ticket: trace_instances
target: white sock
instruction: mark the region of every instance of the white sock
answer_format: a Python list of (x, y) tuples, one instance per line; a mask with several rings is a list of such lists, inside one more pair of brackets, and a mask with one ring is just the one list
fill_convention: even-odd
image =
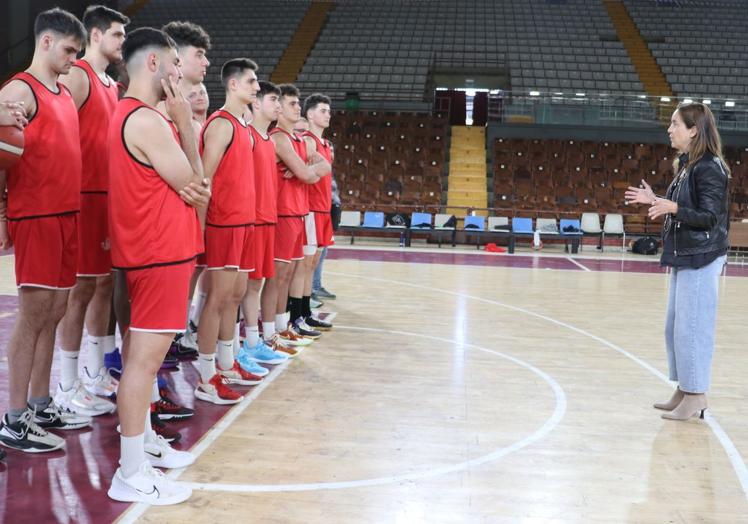
[(201, 379), (204, 384), (207, 384), (217, 372), (215, 358), (215, 354), (198, 353), (198, 367)]
[(284, 313), (282, 314), (276, 314), (275, 317), (275, 325), (276, 331), (281, 332), (285, 331), (287, 327), (287, 322), (285, 318), (285, 314)]
[(249, 348), (253, 348), (257, 346), (259, 342), (259, 330), (257, 326), (247, 327), (245, 325), (245, 329), (247, 337)]
[(87, 369), (90, 376), (95, 376), (104, 365), (104, 337), (95, 337), (89, 335), (87, 347), (88, 348), (87, 365)]
[(240, 324), (238, 321), (235, 325), (234, 335), (233, 342), (233, 354), (235, 360), (238, 356), (239, 352), (241, 348), (240, 337)]
[(152, 387), (151, 399), (151, 403), (157, 402), (160, 398), (160, 394), (158, 384), (158, 380), (157, 376), (154, 380)]
[(217, 352), (218, 360), (218, 367), (224, 371), (232, 369), (234, 364), (234, 353), (233, 349), (234, 341), (233, 340), (218, 340)]
[(291, 312), (287, 311), (284, 314), (284, 329), (288, 329), (287, 328), (290, 322), (290, 313)]
[(145, 461), (144, 442), (144, 433), (133, 437), (120, 436), (120, 442), (121, 450), (120, 465), (123, 476), (127, 478), (137, 473), (140, 466)]
[(189, 318), (195, 325), (197, 325), (204, 306), (207, 294), (203, 292), (199, 292), (195, 301), (194, 307)]
[(156, 434), (152, 426), (151, 419), (151, 415), (150, 404), (146, 412), (144, 427), (144, 431), (145, 441), (148, 442), (155, 440)]
[(110, 335), (102, 337), (103, 345), (103, 354), (108, 354), (114, 352), (116, 348), (116, 339), (115, 335)]
[(60, 349), (59, 355), (60, 353), (61, 375), (60, 382), (63, 390), (68, 391), (73, 385), (78, 378), (78, 365), (79, 351), (68, 351)]
[(264, 340), (270, 340), (276, 332), (275, 327), (275, 322), (268, 322), (262, 321), (263, 331), (263, 336)]

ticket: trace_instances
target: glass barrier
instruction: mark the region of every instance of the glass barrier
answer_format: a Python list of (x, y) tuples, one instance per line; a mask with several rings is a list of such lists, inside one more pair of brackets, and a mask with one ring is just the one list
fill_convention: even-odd
[(489, 96), (489, 119), (509, 123), (524, 123), (601, 126), (640, 126), (645, 125), (660, 126), (669, 122), (672, 113), (679, 102), (696, 101), (709, 105), (721, 130), (744, 131), (748, 130), (748, 100), (716, 98), (708, 99), (696, 99), (669, 97), (654, 97), (643, 95), (569, 93), (532, 91), (528, 92), (492, 91)]

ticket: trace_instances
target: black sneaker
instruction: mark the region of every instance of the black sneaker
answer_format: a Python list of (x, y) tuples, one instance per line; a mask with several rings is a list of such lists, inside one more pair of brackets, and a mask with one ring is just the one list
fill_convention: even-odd
[(158, 435), (164, 438), (168, 443), (174, 442), (178, 442), (181, 438), (181, 434), (178, 432), (167, 427), (167, 426), (164, 422), (160, 420), (158, 414), (151, 410), (150, 418), (153, 431)]
[(304, 319), (300, 317), (293, 322), (292, 328), (294, 332), (300, 336), (305, 338), (316, 339), (320, 337), (322, 333), (313, 329), (307, 325)]
[(306, 325), (314, 330), (319, 331), (328, 331), (332, 329), (333, 325), (329, 323), (316, 318), (314, 316), (310, 316), (305, 318)]
[(170, 399), (168, 395), (169, 391), (164, 388), (159, 389), (160, 398), (158, 401), (151, 404), (153, 413), (154, 411), (160, 420), (184, 420), (193, 416), (194, 414), (194, 410), (180, 405)]
[[(53, 429), (62, 430), (76, 430), (91, 426), (92, 421), (91, 417), (65, 411), (61, 411), (54, 401), (50, 401), (50, 403), (43, 411), (34, 411), (33, 422), (45, 430)], [(33, 407), (29, 406), (29, 410), (33, 410)]]
[(335, 294), (330, 292), (323, 287), (318, 288), (314, 293), (318, 297), (320, 298), (333, 300), (337, 298)]
[(0, 423), (0, 444), (10, 448), (19, 450), (30, 453), (40, 453), (53, 451), (64, 448), (66, 442), (60, 437), (48, 432), (33, 422), (34, 412), (27, 410), (18, 421), (13, 424), (9, 423), (8, 415), (6, 414)]

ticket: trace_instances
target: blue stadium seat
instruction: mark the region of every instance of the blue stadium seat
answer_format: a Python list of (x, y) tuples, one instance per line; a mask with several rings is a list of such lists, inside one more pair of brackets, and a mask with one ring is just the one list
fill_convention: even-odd
[(432, 215), (428, 213), (413, 212), (411, 216), (411, 229), (430, 229), (432, 226)]
[(485, 217), (481, 216), (466, 216), (464, 219), (464, 224), (463, 228), (467, 231), (485, 231)]
[(512, 220), (512, 232), (516, 234), (533, 234), (534, 232), (532, 222), (532, 218), (518, 217), (514, 217)]
[(364, 215), (363, 227), (376, 228), (383, 228), (385, 225), (385, 217), (383, 212), (366, 211)]

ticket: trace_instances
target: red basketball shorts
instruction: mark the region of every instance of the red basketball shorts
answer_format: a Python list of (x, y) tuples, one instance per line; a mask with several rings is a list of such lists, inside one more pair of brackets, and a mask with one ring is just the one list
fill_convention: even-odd
[(254, 270), (254, 226), (219, 227), (206, 225), (205, 232), (205, 259), (208, 270), (231, 269), (247, 272)]
[(190, 282), (195, 266), (194, 259), (189, 262), (125, 271), (129, 296), (131, 304), (131, 316), (130, 329), (140, 331), (167, 333), (185, 332), (188, 307), (188, 299)]
[(276, 224), (262, 224), (260, 225), (255, 225), (254, 246), (254, 263), (255, 270), (249, 274), (249, 278), (259, 280), (266, 278), (273, 278), (275, 274), (274, 257), (275, 259), (275, 246)]
[(331, 213), (314, 212), (317, 246), (320, 248), (326, 247), (334, 244), (334, 235), (332, 223)]
[(306, 242), (305, 225), (304, 217), (278, 217), (278, 221), (275, 229), (275, 253), (274, 257), (276, 261), (289, 262), (296, 260), (302, 260), (304, 257), (303, 248)]
[(38, 287), (50, 289), (69, 289), (75, 286), (78, 257), (78, 213), (8, 221), (9, 235), (14, 246), (16, 281), (17, 287)]
[(81, 210), (78, 225), (79, 246), (77, 276), (100, 276), (109, 275), (111, 271), (111, 262), (110, 245), (108, 235), (108, 202), (106, 193), (81, 193)]

